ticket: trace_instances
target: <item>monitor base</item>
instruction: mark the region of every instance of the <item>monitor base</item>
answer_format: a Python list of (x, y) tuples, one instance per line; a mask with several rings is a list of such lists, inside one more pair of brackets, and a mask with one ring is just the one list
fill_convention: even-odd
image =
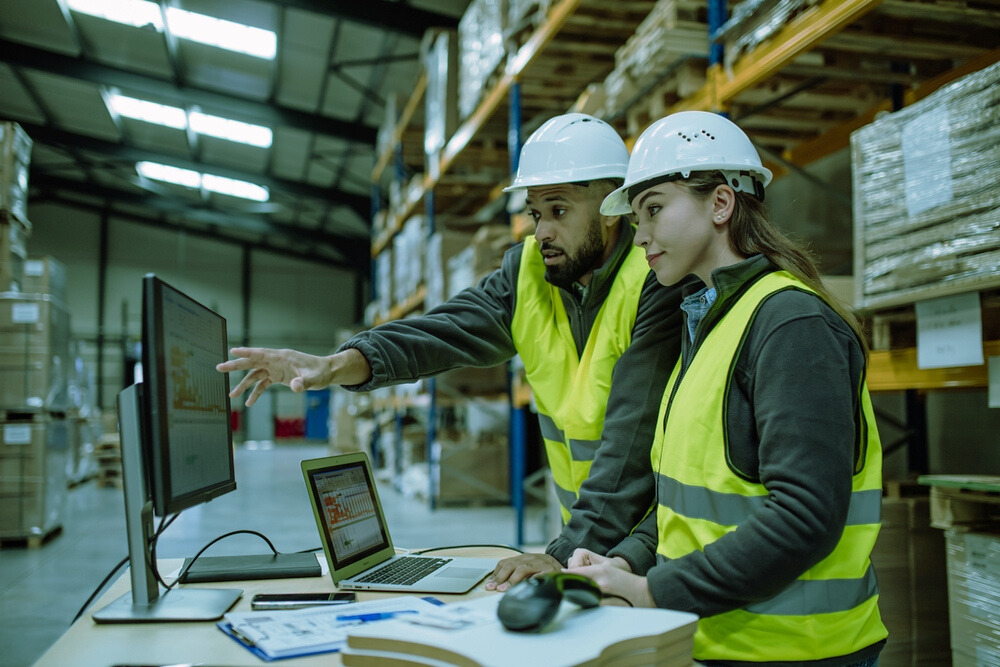
[(152, 603), (140, 605), (133, 604), (131, 592), (127, 593), (93, 614), (94, 622), (101, 623), (195, 621), (219, 620), (242, 595), (242, 589), (215, 589), (183, 588), (169, 590), (163, 593)]

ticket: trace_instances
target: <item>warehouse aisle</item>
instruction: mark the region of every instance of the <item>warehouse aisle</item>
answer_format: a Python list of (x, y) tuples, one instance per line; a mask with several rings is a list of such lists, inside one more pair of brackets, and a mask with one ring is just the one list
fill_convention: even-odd
[[(91, 480), (70, 490), (63, 531), (38, 549), (0, 548), (0, 645), (4, 646), (3, 667), (28, 667), (68, 628), (85, 601), (106, 575), (127, 554), (122, 493), (119, 488), (101, 487)], [(253, 529), (266, 535), (280, 552), (289, 552), (319, 548), (319, 540), (299, 468), (301, 459), (325, 456), (329, 451), (325, 444), (282, 444), (275, 447), (254, 449), (241, 445), (236, 448), (237, 491), (184, 512), (159, 540), (158, 557), (191, 556), (214, 537), (236, 529)], [(515, 515), (511, 507), (447, 508), (432, 512), (423, 501), (404, 498), (385, 484), (379, 488), (396, 544), (403, 547), (479, 543), (511, 543), (515, 535)], [(214, 545), (207, 554), (265, 553), (268, 548), (258, 536), (238, 535)]]

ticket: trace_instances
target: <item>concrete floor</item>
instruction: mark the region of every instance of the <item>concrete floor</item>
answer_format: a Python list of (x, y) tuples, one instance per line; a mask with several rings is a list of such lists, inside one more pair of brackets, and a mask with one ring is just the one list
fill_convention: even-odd
[[(37, 548), (0, 547), (0, 663), (5, 667), (26, 667), (33, 664), (67, 629), (93, 591), (127, 553), (122, 492), (119, 488), (100, 486), (92, 480), (69, 489), (63, 531)], [(255, 448), (242, 445), (236, 447), (237, 490), (209, 503), (184, 511), (159, 540), (157, 556), (166, 558), (191, 556), (214, 537), (236, 529), (253, 529), (266, 535), (280, 552), (308, 550), (321, 546), (299, 467), (300, 460), (328, 455), (327, 445), (299, 443)], [(516, 539), (516, 517), (512, 508), (503, 506), (430, 510), (426, 501), (406, 498), (386, 484), (380, 484), (380, 493), (396, 546), (411, 547), (481, 543), (513, 544)], [(237, 535), (212, 546), (206, 555), (268, 553), (266, 544), (257, 536)], [(528, 517), (525, 540), (545, 543), (541, 512), (531, 512)]]

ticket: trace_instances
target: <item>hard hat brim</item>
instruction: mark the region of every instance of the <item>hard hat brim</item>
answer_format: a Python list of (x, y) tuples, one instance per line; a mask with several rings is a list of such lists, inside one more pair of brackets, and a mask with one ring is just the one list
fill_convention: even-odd
[(601, 205), (600, 210), (601, 215), (612, 216), (628, 215), (633, 213), (628, 197), (628, 186), (624, 185), (606, 196)]

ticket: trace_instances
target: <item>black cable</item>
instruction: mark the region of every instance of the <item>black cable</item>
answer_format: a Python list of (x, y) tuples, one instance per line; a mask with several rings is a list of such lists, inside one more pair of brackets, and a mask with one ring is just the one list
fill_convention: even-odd
[[(126, 555), (106, 576), (87, 599), (72, 620), (71, 624), (76, 622), (90, 605), (96, 598), (114, 575), (129, 561), (130, 556)], [(155, 545), (157, 537), (179, 516), (175, 514), (167, 521), (161, 520), (160, 528), (156, 530), (149, 540), (151, 558), (155, 561), (152, 554), (155, 554)], [(147, 561), (154, 573), (154, 575), (162, 584), (162, 581), (155, 567)]]
[(280, 555), (280, 553), (269, 539), (264, 535), (257, 531), (244, 529), (229, 532), (218, 537), (212, 540), (207, 544), (192, 557), (183, 568), (178, 576), (171, 585), (166, 587), (168, 590), (174, 586), (184, 578), (187, 573), (197, 560), (209, 547), (223, 539), (238, 534), (251, 534), (261, 537), (267, 544), (275, 555)]
[(169, 590), (172, 586), (168, 586), (158, 571), (156, 555), (156, 547), (158, 539), (162, 534), (178, 517), (180, 513), (176, 513), (168, 517), (162, 517), (160, 523), (159, 527), (150, 538), (149, 543), (149, 555), (150, 561), (147, 562), (147, 566), (152, 572), (158, 584)]
[(415, 555), (420, 555), (431, 552), (453, 549), (476, 548), (501, 548), (514, 551), (520, 554), (524, 554), (524, 551), (513, 546), (498, 544), (469, 544), (465, 545), (460, 545), (436, 547), (410, 552)]
[(609, 593), (603, 593), (602, 596), (604, 598), (612, 598), (617, 599), (623, 601), (630, 607), (634, 607), (634, 605), (626, 598), (620, 595)]
[(130, 556), (126, 556), (112, 569), (88, 598), (76, 614), (71, 622), (71, 625), (78, 620), (89, 606), (117, 572), (128, 562)]

